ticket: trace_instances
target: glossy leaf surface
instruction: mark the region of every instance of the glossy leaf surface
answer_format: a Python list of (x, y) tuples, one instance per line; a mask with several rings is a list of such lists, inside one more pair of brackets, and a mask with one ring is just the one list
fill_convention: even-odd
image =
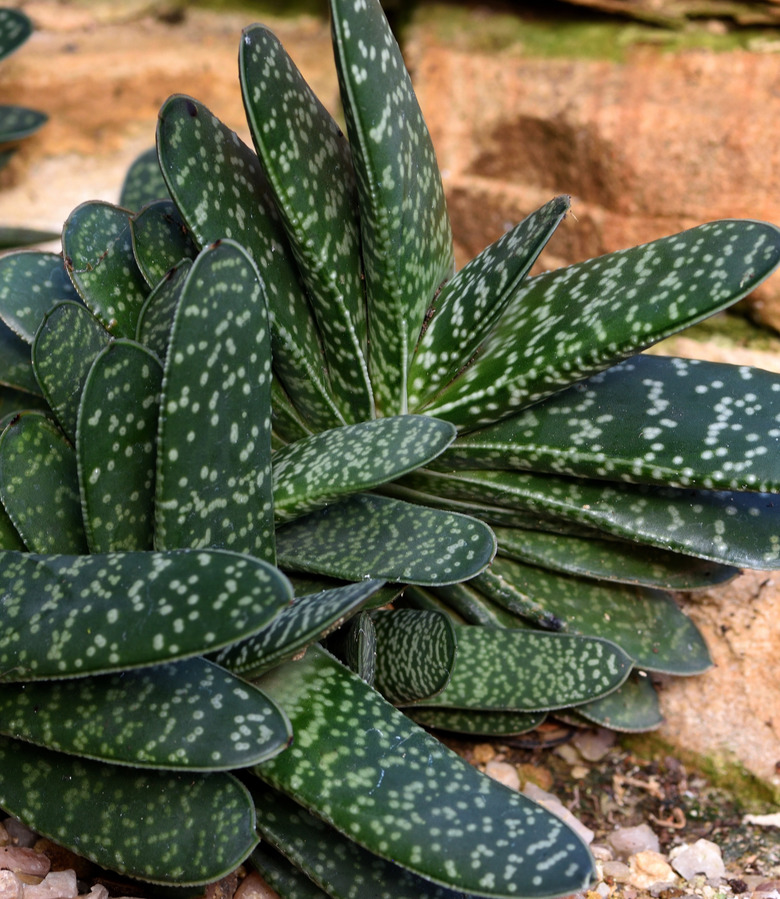
[(189, 232), (176, 207), (172, 201), (163, 199), (148, 204), (130, 220), (132, 243), (135, 259), (142, 274), (150, 288), (155, 287), (171, 268), (184, 258), (194, 259), (197, 255), (198, 249), (190, 237)]
[(152, 147), (142, 153), (133, 161), (126, 174), (121, 190), (119, 205), (128, 210), (135, 212), (139, 211), (146, 205), (155, 201), (169, 198), (168, 189), (160, 168), (156, 147)]
[(538, 727), (546, 719), (546, 712), (516, 712), (486, 711), (471, 709), (463, 711), (457, 709), (433, 708), (415, 706), (404, 710), (405, 714), (421, 726), (435, 730), (476, 736), (495, 737), (505, 737), (526, 733)]
[(231, 775), (224, 773), (198, 775), (136, 770), (69, 756), (6, 738), (0, 738), (0, 803), (7, 812), (27, 822), (32, 829), (103, 866), (142, 879), (179, 885), (207, 883), (226, 875), (245, 859), (256, 843), (254, 806), (246, 789)]
[(191, 259), (182, 259), (179, 263), (167, 272), (165, 276), (150, 293), (140, 313), (136, 332), (136, 339), (155, 353), (162, 362), (166, 359), (172, 324), (181, 293), (192, 264)]
[(0, 576), (5, 624), (0, 636), (0, 680), (10, 682), (103, 673), (163, 663), (212, 651), (246, 637), (268, 624), (290, 600), (290, 587), (281, 572), (252, 557), (218, 551), (195, 550), (164, 553), (143, 552), (82, 555), (31, 555), (15, 553), (0, 554)]
[(0, 13), (0, 59), (4, 58), (14, 51), (27, 40), (32, 32), (32, 25), (30, 19), (24, 12), (11, 8), (1, 8)]
[(655, 729), (663, 723), (663, 717), (660, 711), (658, 695), (649, 677), (645, 676), (638, 672), (633, 672), (624, 684), (612, 694), (577, 707), (573, 710), (593, 724), (624, 732), (642, 732)]
[(40, 396), (41, 390), (35, 375), (32, 364), (30, 348), (23, 340), (3, 323), (0, 323), (0, 384), (24, 391), (32, 395)]
[(251, 862), (263, 878), (268, 886), (277, 891), (278, 895), (287, 899), (332, 899), (320, 889), (298, 868), (288, 861), (286, 857), (271, 847), (267, 841), (261, 841), (251, 854)]
[[(455, 889), (492, 897), (561, 895), (586, 886), (592, 875), (592, 862), (585, 846), (561, 821), (517, 793), (489, 780), (398, 712), (367, 685), (323, 651), (313, 646), (302, 660), (288, 663), (265, 676), (259, 685), (288, 712), (297, 739), (287, 752), (252, 769), (268, 784), (287, 793), (358, 844), (433, 881)], [(491, 834), (482, 833), (486, 821), (491, 821)], [(359, 766), (345, 763), (359, 758)]]

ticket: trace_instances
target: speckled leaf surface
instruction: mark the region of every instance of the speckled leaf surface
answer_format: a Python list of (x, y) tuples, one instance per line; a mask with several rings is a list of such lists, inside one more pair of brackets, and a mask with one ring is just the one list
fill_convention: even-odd
[(214, 658), (220, 665), (248, 679), (256, 677), (283, 661), (291, 658), (310, 644), (324, 637), (369, 600), (382, 586), (382, 581), (364, 581), (296, 597), (291, 604), (280, 612), (269, 625), (245, 641), (237, 642), (216, 654)]
[(557, 197), (533, 213), (469, 262), (446, 283), (432, 303), (410, 367), (409, 380), (409, 408), (414, 410), (426, 404), (468, 364), (525, 278), (530, 268), (564, 217), (570, 205), (569, 197)]
[(440, 284), (453, 273), (454, 263), (450, 225), (434, 150), (399, 49), (378, 1), (331, 0), (333, 40), (341, 95), (357, 179), (367, 298), (370, 347), (369, 362), (377, 407), (384, 416), (406, 411), (407, 375), (411, 359), (427, 311)]
[(310, 436), (312, 432), (311, 426), (303, 419), (294, 406), (279, 380), (275, 375), (272, 379), (272, 437), (275, 449), (279, 449), (288, 442), (293, 442)]
[(728, 306), (750, 292), (780, 264), (780, 229), (762, 222), (727, 220), (708, 224), (637, 247), (613, 253), (534, 277), (520, 290), (481, 349), (478, 359), (428, 406), (426, 410), (465, 429), (497, 421), (623, 359), (677, 331)]
[[(188, 97), (174, 96), (163, 105), (158, 120), (158, 148), (163, 172), (171, 194), (197, 243), (202, 247), (219, 239), (232, 238), (245, 247), (261, 271), (267, 294), (274, 341), (274, 366), (288, 393), (298, 409), (318, 430), (345, 424), (335, 404), (323, 367), (323, 355), (313, 315), (298, 280), (298, 273), (265, 176), (256, 154), (202, 105)], [(223, 203), (223, 197), (242, 197), (242, 202)]]
[(159, 401), (162, 379), (162, 367), (153, 353), (134, 342), (122, 339), (113, 342), (95, 358), (83, 388), (79, 411), (76, 448), (83, 515), (90, 552), (152, 550), (154, 485)]
[(487, 897), (551, 897), (584, 888), (593, 875), (592, 861), (584, 844), (561, 821), (522, 796), (485, 777), (402, 715), (357, 677), (318, 647), (311, 647), (302, 661), (290, 662), (265, 676), (259, 686), (287, 711), (297, 738), (288, 751), (253, 769), (264, 781), (288, 794), (357, 843), (434, 882)]
[(45, 315), (58, 303), (64, 300), (78, 301), (79, 297), (66, 271), (61, 255), (49, 252), (31, 251), (22, 251), (8, 254), (0, 258), (0, 318), (27, 343), (32, 343), (38, 328)]
[(40, 396), (41, 390), (33, 370), (30, 347), (8, 327), (0, 321), (0, 384), (18, 389), (30, 394)]
[(111, 337), (96, 318), (83, 305), (70, 301), (57, 304), (43, 319), (36, 335), (32, 350), (33, 368), (44, 395), (62, 428), (71, 440), (75, 442), (80, 398), (84, 383), (94, 359), (111, 342)]
[(597, 579), (679, 591), (702, 589), (727, 582), (739, 574), (739, 569), (647, 546), (638, 551), (636, 545), (613, 539), (588, 539), (539, 531), (494, 527), (500, 554), (519, 561), (570, 574)]
[(780, 376), (754, 368), (676, 358), (638, 355), (495, 425), (464, 436), (442, 461), (443, 465), (471, 468), (521, 469), (629, 482), (712, 489), (780, 491)]
[(16, 141), (29, 136), (41, 128), (49, 118), (45, 113), (32, 109), (18, 106), (0, 105), (0, 143)]
[(276, 535), (279, 564), (295, 571), (306, 571), (354, 581), (375, 578), (396, 582), (428, 584), (455, 582), (476, 574), (488, 564), (495, 552), (494, 535), (486, 525), (474, 518), (408, 504), (388, 497), (358, 494), (324, 509), (307, 515), (278, 529)]
[(404, 709), (405, 714), (422, 727), (448, 732), (475, 736), (494, 737), (503, 737), (519, 735), (533, 730), (543, 723), (546, 717), (547, 712), (511, 712), (447, 709), (416, 707)]
[(375, 686), (377, 650), (377, 637), (373, 619), (368, 611), (364, 610), (357, 613), (350, 621), (345, 629), (344, 654), (342, 659), (348, 667), (370, 686)]
[(199, 251), (191, 238), (187, 227), (173, 202), (167, 198), (149, 204), (130, 219), (131, 236), (134, 255), (139, 268), (149, 287), (154, 288), (172, 267), (184, 258), (194, 259)]
[(65, 265), (79, 294), (90, 309), (112, 335), (132, 338), (135, 334), (138, 315), (149, 290), (133, 254), (130, 215), (126, 210), (101, 201), (90, 201), (79, 206), (70, 214), (63, 228), (62, 240)]
[(226, 770), (254, 765), (284, 750), (292, 736), (286, 715), (257, 688), (200, 657), (183, 661), (110, 675), (65, 680), (0, 685), (0, 733), (55, 750), (111, 763), (143, 768), (184, 769), (191, 771)]
[(142, 153), (133, 161), (126, 174), (121, 190), (119, 205), (124, 208), (134, 212), (140, 211), (144, 206), (155, 201), (169, 198), (168, 189), (159, 164), (156, 146), (152, 147)]
[(254, 779), (248, 786), (256, 805), (258, 825), (261, 836), (304, 872), (333, 899), (449, 899), (470, 899), (461, 892), (455, 892), (422, 879), (411, 872), (377, 856), (350, 840), (285, 796)]
[(378, 419), (327, 431), (289, 445), (275, 453), (273, 459), (274, 509), (277, 520), (285, 521), (330, 504), (340, 497), (381, 485), (421, 466), (438, 456), (455, 438), (456, 433), (453, 425), (425, 416), (402, 415)]
[(252, 865), (256, 868), (268, 885), (278, 893), (284, 899), (332, 899), (320, 889), (298, 868), (291, 863), (280, 853), (271, 847), (267, 841), (261, 841), (252, 852), (250, 857)]
[(0, 550), (25, 551), (26, 547), (14, 526), (4, 507), (0, 506)]
[(404, 601), (416, 608), (430, 607), (430, 602), (435, 602), (440, 610), (445, 612), (455, 623), (491, 626), (503, 626), (502, 619), (495, 609), (487, 605), (486, 598), (477, 590), (473, 588), (473, 580), (467, 583), (461, 583), (436, 587), (428, 596), (419, 588), (408, 588), (404, 595)]
[(185, 281), (190, 271), (192, 260), (183, 258), (173, 267), (151, 291), (140, 313), (136, 331), (136, 340), (154, 352), (163, 363), (166, 358), (172, 323)]
[(240, 47), (239, 66), (244, 103), (254, 143), (270, 184), (317, 321), (335, 397), (348, 423), (373, 417), (373, 400), (366, 359), (366, 312), (362, 277), (356, 184), (350, 150), (344, 135), (309, 87), (277, 38), (261, 24), (245, 29)]
[(438, 612), (410, 609), (399, 609), (391, 611), (377, 611), (372, 616), (376, 633), (376, 673), (374, 686), (389, 701), (397, 705), (429, 699), (443, 690), (456, 663), (457, 641), (454, 626), (447, 616)]
[(27, 40), (32, 32), (32, 23), (26, 14), (19, 10), (4, 7), (0, 11), (0, 59), (4, 58), (14, 51)]
[(631, 668), (631, 660), (619, 647), (607, 640), (564, 634), (459, 625), (454, 625), (458, 646), (458, 655), (447, 686), (436, 696), (419, 705), (449, 708), (488, 710), (541, 711), (569, 706), (612, 693), (626, 678)]
[(561, 629), (571, 633), (599, 636), (616, 643), (630, 656), (637, 667), (650, 671), (679, 675), (701, 674), (713, 665), (703, 639), (697, 628), (668, 595), (661, 591), (621, 584), (590, 581), (497, 557), (491, 566), (491, 574), (506, 583), (516, 593), (541, 605), (547, 612), (561, 623)]
[(567, 522), (579, 524), (626, 539), (732, 566), (772, 570), (780, 559), (780, 504), (776, 495), (751, 492), (716, 491), (609, 484), (516, 472), (464, 471), (454, 476), (428, 474), (407, 476), (413, 484), (437, 495), (458, 499), (466, 509), (472, 500), (509, 508), (522, 508)]
[(75, 452), (59, 430), (46, 416), (36, 412), (24, 413), (5, 429), (0, 439), (0, 500), (27, 548), (32, 552), (55, 553), (86, 553), (87, 547), (80, 507), (77, 468)]
[(469, 583), (494, 604), (503, 608), (512, 615), (520, 618), (527, 625), (549, 631), (557, 632), (564, 628), (564, 624), (545, 604), (526, 592), (517, 589), (513, 583), (495, 571), (492, 565)]
[(205, 248), (194, 263), (183, 288), (175, 316), (166, 361), (159, 423), (158, 460), (155, 494), (155, 546), (160, 549), (192, 547), (222, 547), (274, 562), (270, 421), (271, 360), (270, 337), (264, 291), (255, 264), (238, 244), (225, 240)]
[(290, 584), (279, 571), (255, 558), (219, 551), (192, 550), (167, 553), (142, 552), (82, 555), (32, 555), (13, 553), (0, 554), (0, 584), (4, 625), (0, 633), (0, 679), (9, 682), (105, 673), (168, 662), (212, 651), (246, 637), (268, 624), (291, 600)]
[(643, 732), (655, 729), (663, 723), (658, 696), (650, 678), (640, 672), (632, 672), (628, 679), (613, 693), (600, 699), (578, 706), (573, 710), (592, 724), (624, 732)]
[(150, 771), (140, 771), (69, 756), (7, 738), (0, 738), (0, 802), (6, 811), (23, 819), (36, 831), (109, 869), (146, 880), (179, 885), (208, 883), (228, 874), (240, 864), (256, 844), (254, 806), (246, 789), (234, 776), (224, 773), (200, 775)]

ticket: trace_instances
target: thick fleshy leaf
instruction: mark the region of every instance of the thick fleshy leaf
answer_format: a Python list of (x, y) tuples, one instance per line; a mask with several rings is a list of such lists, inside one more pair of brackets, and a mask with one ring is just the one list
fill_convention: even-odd
[(285, 714), (257, 688), (199, 657), (174, 663), (110, 675), (64, 680), (0, 685), (0, 733), (56, 750), (102, 761), (145, 768), (184, 769), (191, 771), (225, 770), (251, 766), (272, 757), (285, 748), (292, 736)]
[(254, 143), (267, 175), (318, 324), (335, 397), (348, 423), (373, 417), (373, 396), (366, 363), (366, 312), (362, 277), (356, 184), (350, 150), (344, 135), (309, 87), (276, 37), (261, 24), (245, 29), (240, 49), (239, 64), (244, 103)]
[(48, 120), (48, 116), (42, 112), (36, 110), (18, 106), (0, 105), (0, 143), (17, 141), (27, 137), (39, 130)]
[(63, 228), (62, 240), (65, 265), (79, 294), (90, 309), (112, 335), (134, 338), (138, 317), (149, 290), (133, 254), (130, 212), (105, 202), (91, 201), (80, 205), (70, 214)]
[[(540, 606), (550, 616), (560, 623), (560, 629), (572, 633), (603, 637), (617, 644), (630, 656), (637, 667), (647, 670), (679, 675), (699, 674), (710, 668), (712, 663), (704, 640), (694, 624), (665, 592), (623, 584), (596, 582), (558, 573), (497, 557), (491, 566), (488, 574), (504, 588), (487, 594), (516, 614), (522, 614), (512, 601), (516, 596), (518, 605), (525, 600)], [(487, 572), (476, 579), (477, 585), (484, 589)]]
[(779, 491), (780, 483), (780, 376), (754, 368), (640, 354), (500, 423), (463, 436), (440, 461), (449, 467), (520, 469), (602, 479), (712, 489)]
[[(59, 232), (48, 231), (23, 227), (5, 226), (0, 228), (0, 248), (5, 250), (18, 249), (44, 243), (55, 240), (59, 237)], [(0, 151), (0, 168), (6, 165), (14, 151), (4, 153)]]
[(739, 573), (739, 569), (651, 547), (645, 547), (639, 552), (635, 544), (613, 539), (589, 539), (538, 531), (495, 527), (494, 531), (498, 541), (500, 554), (519, 561), (583, 577), (678, 591), (702, 589), (729, 581)]
[(335, 403), (324, 371), (322, 351), (313, 315), (298, 281), (297, 270), (271, 195), (267, 180), (257, 157), (236, 135), (200, 104), (188, 97), (174, 95), (163, 105), (158, 121), (158, 146), (162, 169), (171, 194), (197, 243), (202, 247), (222, 238), (233, 238), (245, 247), (261, 271), (266, 289), (274, 341), (274, 366), (288, 393), (300, 412), (320, 430), (345, 423)]
[(311, 426), (303, 419), (288, 397), (278, 378), (274, 376), (272, 380), (272, 436), (275, 449), (281, 449), (285, 444), (309, 437), (312, 432)]
[(193, 259), (197, 256), (198, 250), (191, 238), (187, 227), (173, 202), (169, 199), (156, 201), (146, 206), (130, 220), (133, 250), (138, 267), (150, 288), (154, 288), (176, 264), (185, 258)]
[(287, 797), (254, 779), (248, 786), (256, 805), (259, 831), (264, 840), (274, 846), (304, 872), (333, 899), (442, 899), (467, 899), (462, 892), (455, 892), (427, 881), (409, 871), (383, 859), (361, 847), (309, 813)]
[[(296, 738), (289, 751), (252, 769), (266, 782), (290, 796), (360, 845), (438, 884), (487, 897), (545, 897), (566, 894), (585, 887), (592, 876), (592, 861), (582, 841), (559, 820), (523, 796), (487, 778), (404, 717), (359, 678), (318, 647), (311, 647), (302, 660), (288, 663), (265, 676), (259, 686), (288, 712)], [(358, 766), (346, 762), (358, 758)]]
[(121, 190), (119, 205), (124, 208), (135, 212), (139, 211), (148, 204), (158, 200), (168, 199), (169, 195), (166, 183), (160, 168), (156, 147), (152, 147), (139, 155), (131, 165), (126, 174)]
[(451, 476), (439, 474), (412, 475), (405, 478), (414, 487), (441, 497), (452, 497), (468, 508), (470, 501), (524, 509), (551, 518), (582, 525), (626, 539), (732, 566), (760, 569), (774, 569), (780, 559), (780, 502), (776, 495), (751, 492), (713, 491), (629, 485), (617, 485), (517, 472), (463, 471)]
[(324, 432), (289, 445), (275, 453), (273, 459), (274, 509), (277, 520), (285, 521), (326, 506), (344, 495), (355, 493), (378, 486), (426, 464), (440, 454), (454, 439), (456, 433), (453, 425), (425, 416), (405, 415), (372, 420)]
[(0, 506), (0, 550), (25, 551), (26, 547), (14, 526), (8, 514), (2, 506)]
[(394, 499), (367, 494), (359, 494), (282, 526), (276, 533), (279, 564), (295, 571), (306, 571), (354, 581), (375, 578), (396, 582), (430, 584), (455, 582), (474, 575), (487, 566), (495, 551), (494, 535), (486, 525), (474, 518), (408, 504)]
[(345, 629), (344, 652), (343, 660), (348, 667), (370, 686), (374, 686), (376, 673), (377, 641), (376, 631), (371, 614), (367, 611), (363, 610), (353, 617)]
[(244, 641), (235, 643), (215, 655), (214, 660), (224, 667), (248, 679), (255, 678), (278, 664), (291, 658), (310, 644), (322, 639), (364, 604), (382, 587), (382, 581), (364, 581), (359, 583), (323, 590), (296, 598), (291, 605), (281, 611), (269, 625)]
[(708, 224), (637, 247), (613, 253), (530, 279), (515, 297), (472, 365), (431, 403), (425, 410), (466, 430), (497, 421), (623, 359), (741, 299), (767, 277), (780, 263), (780, 229), (770, 224), (744, 220), (726, 220)]
[(210, 652), (248, 636), (266, 626), (291, 599), (290, 585), (279, 571), (255, 558), (222, 551), (186, 550), (167, 553), (146, 552), (81, 555), (31, 555), (20, 553), (0, 553), (0, 588), (3, 596), (4, 624), (0, 636), (0, 680), (11, 682), (104, 673), (164, 663)]
[(184, 285), (191, 268), (192, 260), (183, 258), (179, 263), (168, 271), (165, 276), (150, 293), (140, 313), (136, 333), (136, 339), (155, 353), (162, 362), (166, 359), (171, 328), (175, 312)]
[(35, 396), (41, 396), (41, 389), (33, 370), (30, 347), (8, 327), (0, 321), (0, 382), (3, 386), (12, 387)]
[(32, 343), (38, 329), (46, 314), (57, 304), (65, 300), (79, 301), (79, 297), (66, 271), (61, 255), (49, 252), (33, 251), (21, 251), (0, 257), (0, 318), (27, 343)]
[(613, 693), (605, 697), (577, 707), (573, 710), (588, 721), (614, 730), (626, 732), (642, 732), (655, 729), (664, 722), (660, 710), (658, 696), (650, 678), (640, 672), (632, 672), (624, 684)]
[(315, 885), (303, 871), (296, 867), (266, 841), (261, 841), (257, 847), (252, 851), (250, 858), (253, 866), (260, 874), (269, 886), (285, 899), (333, 899)]
[(14, 51), (27, 40), (32, 32), (32, 23), (26, 14), (19, 10), (5, 7), (0, 9), (0, 59), (4, 58)]
[(429, 699), (439, 693), (447, 685), (456, 662), (457, 640), (454, 626), (447, 616), (437, 612), (408, 609), (398, 609), (391, 611), (378, 611), (372, 615), (376, 634), (376, 673), (374, 686), (388, 701), (398, 705)]
[(447, 709), (420, 707), (412, 707), (404, 710), (405, 714), (419, 725), (430, 729), (475, 736), (496, 737), (504, 737), (517, 735), (529, 732), (543, 723), (546, 717), (547, 712), (512, 712)]
[(357, 179), (368, 310), (369, 362), (377, 407), (384, 416), (406, 412), (408, 369), (427, 311), (440, 285), (452, 274), (454, 268), (451, 230), (435, 153), (400, 52), (378, 0), (331, 0), (333, 40), (341, 94)]
[(48, 405), (42, 397), (23, 392), (0, 384), (0, 432), (19, 413), (25, 411), (37, 411), (46, 412), (50, 411)]
[(403, 596), (403, 602), (414, 608), (434, 608), (445, 613), (454, 623), (490, 626), (505, 626), (505, 618), (498, 609), (487, 603), (486, 597), (474, 588), (474, 579), (467, 583), (461, 583), (437, 587), (428, 592), (416, 587), (406, 589)]
[(27, 548), (32, 552), (53, 553), (80, 553), (88, 551), (81, 514), (76, 457), (73, 449), (59, 430), (46, 416), (35, 412), (22, 414), (7, 427), (0, 438), (0, 500)]
[(413, 410), (425, 405), (467, 365), (490, 332), (570, 206), (569, 197), (557, 197), (528, 217), (472, 260), (446, 283), (431, 305), (411, 366), (409, 376), (409, 408)]
[(270, 418), (271, 362), (270, 337), (264, 290), (254, 263), (240, 245), (224, 240), (205, 248), (194, 263), (183, 288), (175, 316), (166, 360), (159, 426), (155, 510), (155, 546), (160, 549), (192, 547), (222, 547), (274, 562)]
[(246, 789), (234, 776), (222, 772), (203, 775), (136, 770), (69, 756), (7, 738), (0, 738), (0, 803), (5, 811), (24, 820), (32, 829), (103, 866), (141, 879), (179, 885), (210, 883), (233, 871), (256, 845), (254, 805)]
[(44, 318), (37, 332), (32, 349), (33, 368), (44, 395), (62, 428), (71, 440), (75, 442), (79, 406), (82, 389), (94, 359), (111, 342), (111, 336), (89, 310), (80, 304), (68, 301), (58, 304)]
[(76, 448), (83, 515), (90, 552), (152, 550), (154, 484), (159, 401), (162, 379), (162, 368), (157, 358), (148, 350), (134, 342), (121, 339), (113, 342), (96, 357), (83, 388), (79, 411)]

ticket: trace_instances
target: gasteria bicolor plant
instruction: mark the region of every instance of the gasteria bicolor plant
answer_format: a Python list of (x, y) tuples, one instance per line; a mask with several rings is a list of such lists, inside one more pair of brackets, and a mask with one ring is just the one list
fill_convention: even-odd
[(593, 873), (588, 849), (559, 819), (473, 770), (422, 728), (501, 737), (535, 727), (548, 713), (625, 730), (652, 729), (660, 720), (650, 673), (694, 675), (711, 664), (702, 638), (668, 594), (725, 581), (740, 567), (779, 567), (780, 378), (762, 371), (636, 354), (650, 344), (742, 298), (780, 263), (779, 229), (755, 221), (723, 221), (533, 278), (527, 272), (568, 210), (567, 198), (553, 198), (455, 275), (448, 217), (431, 142), (396, 45), (376, 0), (332, 0), (333, 41), (348, 134), (347, 141), (267, 28), (248, 27), (240, 45), (240, 77), (254, 151), (194, 99), (175, 95), (161, 109), (155, 155), (142, 157), (129, 173), (120, 207), (93, 201), (76, 208), (63, 228), (63, 254), (17, 253), (0, 260), (0, 304), (6, 343), (0, 460), (2, 624), (0, 628), (0, 804), (38, 830), (111, 868), (156, 882), (199, 885), (251, 858), (285, 897), (550, 897), (583, 888)]

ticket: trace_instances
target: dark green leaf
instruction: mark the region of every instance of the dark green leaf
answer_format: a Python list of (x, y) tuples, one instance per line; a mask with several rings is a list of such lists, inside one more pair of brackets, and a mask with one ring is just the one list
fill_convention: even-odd
[(688, 231), (531, 278), (517, 294), (472, 365), (431, 403), (426, 410), (467, 430), (499, 420), (621, 360), (737, 301), (755, 288), (780, 262), (780, 230), (762, 222), (728, 220), (702, 225)]
[(289, 751), (252, 769), (266, 782), (290, 796), (360, 845), (438, 884), (488, 897), (549, 897), (583, 889), (593, 875), (591, 856), (578, 837), (559, 820), (518, 793), (488, 779), (412, 723), (363, 682), (319, 648), (312, 646), (302, 660), (288, 663), (265, 676), (259, 684), (289, 715), (296, 738)]
[(91, 553), (152, 549), (154, 514), (153, 504), (157, 430), (162, 371), (160, 363), (150, 351), (132, 341), (118, 340), (108, 345), (96, 358), (85, 381), (80, 402), (77, 435), (77, 452), (80, 488), (87, 540)]
[(93, 315), (83, 305), (68, 301), (61, 303), (46, 314), (37, 332), (32, 349), (33, 367), (44, 396), (55, 414), (59, 423), (70, 439), (75, 442), (79, 406), (82, 389), (94, 359), (111, 342), (111, 337)]
[(450, 424), (425, 416), (404, 415), (377, 419), (324, 432), (289, 445), (275, 453), (273, 459), (274, 509), (277, 520), (285, 521), (326, 506), (346, 494), (356, 493), (383, 484), (423, 465), (441, 453), (453, 440), (456, 432)]
[(53, 553), (86, 553), (87, 547), (81, 514), (76, 457), (72, 447), (52, 422), (41, 413), (31, 412), (22, 414), (7, 427), (0, 438), (0, 500), (27, 548), (32, 552)]
[(13, 142), (27, 137), (39, 130), (48, 120), (48, 116), (42, 112), (32, 109), (16, 106), (0, 105), (0, 143)]
[(201, 775), (135, 770), (69, 756), (6, 738), (0, 738), (0, 803), (7, 812), (22, 819), (30, 828), (103, 866), (142, 879), (179, 885), (209, 883), (235, 870), (256, 844), (254, 806), (246, 789), (231, 775), (224, 773)]
[(462, 619), (461, 623), (503, 627), (508, 626), (515, 627), (520, 623), (510, 619), (508, 615), (502, 614), (503, 609), (490, 602), (486, 596), (474, 587), (475, 581), (473, 580), (468, 583), (453, 584), (435, 588), (434, 594), (437, 599), (445, 603), (448, 611), (454, 612)]
[(377, 407), (384, 416), (406, 412), (407, 374), (428, 307), (441, 283), (451, 275), (454, 267), (451, 230), (435, 153), (400, 52), (378, 0), (356, 3), (346, 0), (331, 0), (333, 38), (341, 95), (357, 178), (368, 309), (369, 361)]
[(419, 707), (404, 709), (406, 715), (419, 725), (431, 729), (474, 736), (495, 737), (504, 737), (517, 735), (529, 732), (543, 723), (546, 717), (547, 712), (511, 712), (447, 709)]
[(279, 564), (292, 570), (313, 572), (354, 581), (376, 578), (397, 582), (431, 584), (455, 582), (476, 574), (488, 564), (495, 551), (494, 537), (489, 528), (477, 519), (404, 503), (394, 499), (366, 494), (359, 494), (283, 526), (276, 533)]
[(0, 384), (0, 432), (21, 411), (49, 411), (48, 405), (42, 397), (32, 395)]
[(374, 686), (376, 673), (377, 641), (376, 630), (371, 615), (365, 610), (360, 612), (352, 618), (346, 630), (345, 647), (345, 655), (344, 660), (348, 667), (370, 686)]
[(411, 366), (409, 377), (409, 409), (416, 409), (423, 406), (467, 365), (491, 330), (521, 284), (531, 266), (565, 215), (570, 205), (569, 197), (557, 197), (535, 212), (473, 259), (450, 280), (444, 286), (432, 303)]
[(333, 399), (331, 389), (323, 370), (323, 356), (313, 315), (298, 281), (297, 270), (272, 198), (266, 177), (255, 154), (202, 105), (188, 97), (174, 96), (164, 104), (158, 119), (158, 144), (162, 168), (170, 191), (196, 242), (202, 247), (218, 239), (231, 238), (242, 244), (253, 258), (262, 274), (266, 289), (274, 341), (274, 366), (296, 408), (320, 430), (345, 423)]
[(4, 58), (14, 51), (27, 40), (32, 32), (32, 23), (26, 14), (19, 10), (5, 7), (0, 9), (0, 59)]
[(191, 259), (183, 259), (169, 271), (150, 293), (140, 313), (137, 328), (136, 339), (151, 350), (164, 362), (166, 358), (172, 323), (184, 284), (191, 268), (192, 263)]
[(640, 672), (632, 672), (628, 679), (613, 693), (603, 698), (577, 707), (573, 710), (590, 722), (619, 731), (630, 732), (642, 732), (655, 729), (664, 722), (660, 711), (658, 697), (650, 678)]
[(0, 318), (26, 342), (32, 343), (39, 327), (45, 316), (57, 304), (65, 300), (79, 301), (79, 297), (66, 271), (61, 255), (49, 252), (31, 251), (22, 251), (0, 257)]
[[(15, 249), (44, 243), (55, 240), (59, 237), (59, 232), (48, 231), (23, 227), (5, 226), (0, 228), (0, 249)], [(0, 169), (6, 164), (12, 153), (0, 153)]]
[(168, 189), (160, 168), (156, 146), (152, 147), (139, 155), (131, 165), (127, 172), (122, 186), (119, 205), (124, 208), (134, 212), (140, 211), (143, 207), (152, 202), (169, 198)]
[(130, 220), (133, 250), (138, 267), (150, 288), (154, 288), (179, 261), (185, 258), (194, 259), (197, 255), (198, 250), (191, 238), (189, 232), (176, 207), (171, 200), (158, 200), (146, 206)]
[(41, 390), (33, 370), (30, 347), (18, 336), (4, 324), (0, 321), (0, 384), (18, 389), (34, 396), (41, 396)]
[(277, 443), (277, 448), (281, 448), (284, 444), (306, 438), (312, 434), (311, 426), (302, 418), (288, 397), (278, 378), (274, 376), (272, 380), (272, 415), (273, 437)]
[(254, 25), (244, 31), (239, 62), (244, 102), (253, 139), (271, 186), (292, 249), (315, 314), (336, 399), (348, 423), (373, 417), (373, 397), (367, 369), (366, 312), (362, 279), (356, 185), (350, 149), (337, 124), (319, 102), (276, 37), (262, 25)]
[(255, 264), (238, 244), (225, 240), (205, 248), (194, 263), (183, 288), (175, 316), (166, 361), (160, 417), (155, 505), (155, 545), (161, 549), (192, 547), (222, 547), (274, 561), (270, 433), (271, 350), (265, 294)]
[(294, 866), (280, 853), (272, 848), (268, 842), (262, 841), (251, 853), (251, 862), (269, 886), (276, 890), (282, 899), (332, 899), (321, 890), (299, 869)]
[(75, 287), (89, 308), (112, 335), (134, 338), (138, 317), (149, 290), (133, 254), (130, 214), (125, 210), (105, 202), (91, 201), (80, 205), (71, 213), (64, 225), (62, 238), (65, 263)]
[(5, 624), (0, 635), (0, 669), (6, 682), (96, 674), (152, 665), (202, 654), (243, 639), (267, 625), (291, 599), (290, 585), (278, 570), (254, 558), (221, 551), (187, 550), (164, 553), (153, 552), (36, 556), (10, 552), (0, 554), (0, 586)]
[(0, 730), (3, 734), (63, 752), (113, 763), (147, 768), (184, 769), (191, 771), (225, 770), (250, 766), (278, 754), (292, 738), (286, 716), (257, 688), (199, 657), (175, 663), (116, 674), (66, 680), (0, 685)]

